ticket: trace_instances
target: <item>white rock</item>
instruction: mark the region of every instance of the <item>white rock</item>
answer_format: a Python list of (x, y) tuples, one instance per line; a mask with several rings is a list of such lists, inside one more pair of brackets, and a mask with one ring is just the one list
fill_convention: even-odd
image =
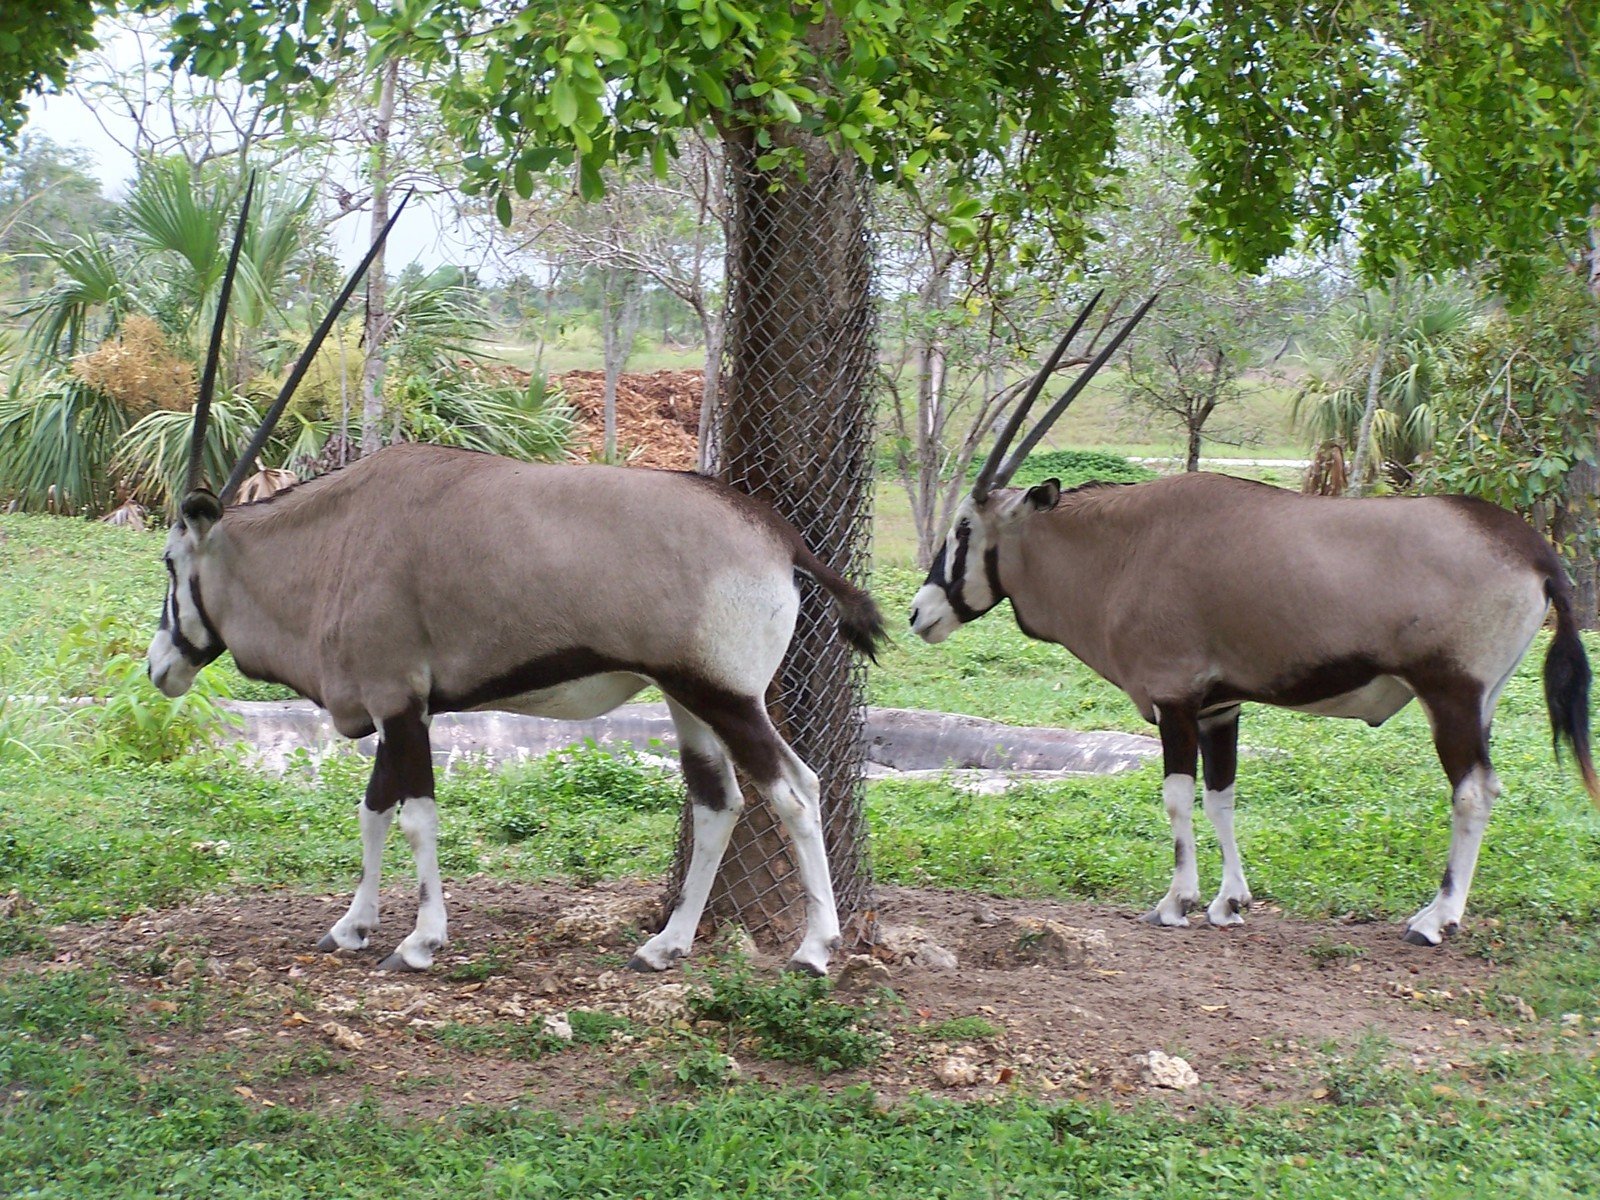
[(687, 999), (690, 989), (686, 984), (670, 983), (657, 986), (639, 995), (635, 1000), (634, 1007), (639, 1017), (648, 1023), (665, 1023), (687, 1016)]
[(544, 1018), (543, 1025), (543, 1031), (546, 1035), (551, 1036), (563, 1041), (572, 1041), (574, 1036), (572, 1027), (566, 1013), (547, 1014)]
[(921, 944), (911, 958), (912, 965), (926, 969), (944, 971), (956, 970), (958, 963), (957, 957), (953, 952), (934, 942), (928, 941)]
[(1153, 1086), (1175, 1090), (1187, 1090), (1198, 1086), (1199, 1081), (1197, 1074), (1187, 1061), (1180, 1057), (1170, 1056), (1159, 1050), (1150, 1050), (1146, 1057), (1146, 1072), (1148, 1080)]
[(949, 1056), (937, 1062), (934, 1067), (934, 1073), (942, 1085), (949, 1087), (968, 1086), (977, 1083), (979, 1076), (978, 1068), (967, 1059), (957, 1056)]

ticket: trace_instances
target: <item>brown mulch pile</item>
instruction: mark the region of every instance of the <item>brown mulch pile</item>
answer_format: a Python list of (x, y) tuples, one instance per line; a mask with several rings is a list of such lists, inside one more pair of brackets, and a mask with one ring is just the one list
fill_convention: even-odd
[[(660, 370), (651, 372), (624, 373), (619, 380), (617, 408), (619, 454), (628, 465), (674, 470), (694, 470), (697, 458), (698, 427), (704, 374), (693, 370)], [(572, 451), (581, 460), (599, 459), (603, 440), (603, 371), (571, 371), (550, 377), (552, 385), (562, 389), (582, 420)]]
[[(1158, 1097), (1187, 1110), (1211, 1101), (1317, 1100), (1328, 1096), (1324, 1048), (1353, 1049), (1374, 1031), (1386, 1037), (1395, 1065), (1450, 1072), (1458, 1086), (1474, 1087), (1481, 1050), (1551, 1036), (1539, 1023), (1504, 1022), (1484, 1000), (1495, 970), (1450, 945), (1428, 952), (1401, 943), (1393, 926), (1296, 921), (1257, 906), (1242, 929), (1156, 930), (1115, 905), (1001, 899), (926, 889), (882, 888), (879, 913), (887, 935), (871, 957), (838, 962), (833, 975), (847, 996), (894, 996), (875, 1008), (894, 1037), (889, 1051), (873, 1065), (820, 1077), (807, 1067), (765, 1060), (724, 1028), (688, 1020), (683, 993), (718, 956), (717, 937), (697, 947), (693, 967), (641, 976), (622, 967), (660, 899), (659, 885), (621, 881), (588, 888), (479, 879), (449, 886), (452, 943), (427, 975), (387, 975), (372, 968), (408, 928), (415, 903), (407, 888), (385, 894), (384, 926), (368, 952), (323, 955), (311, 947), (349, 902), (346, 896), (244, 890), (114, 924), (57, 928), (40, 960), (11, 959), (8, 970), (71, 970), (105, 964), (142, 998), (125, 1035), (142, 1067), (158, 1074), (212, 1053), (238, 1053), (238, 1093), (260, 1104), (329, 1107), (374, 1095), (391, 1110), (436, 1116), (463, 1102), (528, 1103), (563, 1112), (629, 1111), (642, 1101), (627, 1081), (642, 1069), (669, 1083), (690, 1035), (734, 1055), (745, 1079), (772, 1084), (869, 1085), (887, 1100), (924, 1090), (968, 1098), (1022, 1091), (1128, 1102)], [(518, 1031), (538, 1032), (547, 1018), (582, 1010), (627, 1018), (629, 1033), (534, 1059), (515, 1052)], [(1144, 1064), (1152, 1049), (1183, 1057), (1198, 1077), (1184, 1091), (1162, 1087)], [(946, 1033), (939, 1024), (958, 1017), (981, 1019)], [(776, 973), (781, 960), (762, 955), (757, 970)]]

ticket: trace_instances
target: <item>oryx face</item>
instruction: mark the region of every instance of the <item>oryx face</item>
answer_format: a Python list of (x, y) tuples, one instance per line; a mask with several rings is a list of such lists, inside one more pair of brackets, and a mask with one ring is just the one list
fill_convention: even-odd
[(180, 697), (191, 687), (200, 668), (215, 660), (226, 648), (206, 608), (200, 580), (200, 566), (212, 528), (221, 515), (220, 503), (208, 492), (194, 492), (185, 500), (181, 517), (170, 529), (163, 554), (168, 584), (159, 626), (147, 652), (147, 670), (154, 685), (168, 697)]
[(956, 510), (953, 525), (936, 555), (926, 579), (913, 600), (910, 621), (913, 631), (932, 645), (942, 641), (959, 626), (983, 616), (1007, 596), (1000, 577), (1000, 539), (1032, 514), (1053, 509), (1060, 498), (1060, 481), (1052, 479), (1031, 489), (999, 489), (981, 499), (968, 495)]

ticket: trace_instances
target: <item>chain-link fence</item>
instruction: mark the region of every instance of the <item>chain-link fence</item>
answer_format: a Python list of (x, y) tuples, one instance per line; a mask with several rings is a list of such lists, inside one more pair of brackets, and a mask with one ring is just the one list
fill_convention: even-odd
[[(719, 478), (768, 503), (797, 527), (817, 556), (862, 584), (868, 557), (873, 456), (870, 388), (874, 359), (869, 189), (856, 164), (817, 145), (807, 147), (805, 176), (774, 189), (774, 175), (756, 168), (757, 147), (729, 139), (726, 158), (729, 229), (726, 328), (710, 459)], [(804, 579), (794, 641), (767, 700), (780, 733), (821, 778), (822, 823), (847, 945), (871, 939), (872, 885), (866, 854), (861, 775), (865, 756), (864, 666), (837, 634), (831, 598)], [(774, 813), (747, 787), (747, 806), (728, 850), (709, 907), (716, 920), (734, 919), (767, 946), (788, 942), (804, 920), (799, 878)], [(682, 824), (668, 903), (674, 902), (689, 859), (689, 822)]]

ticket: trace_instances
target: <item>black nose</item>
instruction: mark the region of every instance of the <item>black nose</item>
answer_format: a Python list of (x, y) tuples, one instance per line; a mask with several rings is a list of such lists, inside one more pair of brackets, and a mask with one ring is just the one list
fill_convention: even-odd
[(911, 612), (909, 620), (909, 623), (912, 628), (916, 628), (919, 610), (914, 607)]

